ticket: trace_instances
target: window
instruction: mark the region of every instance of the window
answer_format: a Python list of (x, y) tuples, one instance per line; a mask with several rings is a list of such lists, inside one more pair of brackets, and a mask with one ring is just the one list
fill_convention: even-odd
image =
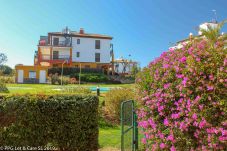
[(78, 57), (80, 57), (80, 52), (77, 52), (76, 55)]
[(75, 65), (76, 68), (79, 68), (79, 65)]
[(59, 38), (54, 38), (53, 41), (53, 45), (55, 46), (59, 45)]
[(90, 68), (90, 65), (85, 65), (85, 68)]
[(54, 61), (55, 59), (59, 59), (59, 51), (53, 51), (53, 57)]
[(100, 62), (100, 53), (95, 53), (95, 62)]
[(77, 39), (77, 44), (80, 44), (80, 39)]
[(100, 40), (95, 40), (95, 49), (100, 49)]
[(36, 77), (36, 72), (34, 71), (29, 71), (29, 78), (31, 79), (35, 79)]

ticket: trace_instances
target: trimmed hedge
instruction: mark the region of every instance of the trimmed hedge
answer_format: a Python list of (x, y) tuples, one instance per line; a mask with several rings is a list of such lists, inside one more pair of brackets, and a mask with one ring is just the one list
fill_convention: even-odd
[[(80, 72), (80, 68), (70, 67), (64, 67), (63, 70), (63, 75), (70, 75), (75, 73), (79, 73)], [(84, 73), (103, 73), (103, 69), (89, 68), (81, 68), (81, 72)], [(53, 74), (58, 73), (60, 76), (62, 69), (62, 68), (55, 67), (53, 68), (48, 69), (48, 73), (51, 74)]]
[(26, 95), (24, 96), (7, 96), (1, 97), (0, 102), (0, 146), (34, 146), (32, 147), (41, 146), (46, 146), (51, 144), (52, 146), (56, 147), (60, 150), (98, 150), (98, 98), (95, 96), (87, 96), (65, 95), (34, 95), (30, 96)]
[[(97, 73), (85, 73), (87, 74), (82, 74), (80, 75), (81, 81), (86, 82), (108, 82), (108, 77), (106, 75)], [(71, 74), (70, 77), (73, 78), (79, 79), (79, 74)]]

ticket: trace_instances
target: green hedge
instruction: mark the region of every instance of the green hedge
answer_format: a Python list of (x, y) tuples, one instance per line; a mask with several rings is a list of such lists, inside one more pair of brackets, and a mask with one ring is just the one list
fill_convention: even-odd
[(45, 146), (49, 145), (54, 146), (61, 150), (98, 150), (98, 98), (95, 96), (57, 95), (51, 96), (53, 95), (34, 95), (32, 96), (26, 95), (24, 96), (7, 96), (1, 97), (0, 102), (0, 146), (37, 146)]
[[(104, 83), (108, 82), (108, 77), (106, 75), (97, 73), (84, 73), (86, 74), (82, 74), (80, 75), (81, 81), (86, 82), (106, 82)], [(79, 79), (79, 74), (77, 73), (75, 74), (71, 74), (70, 77), (73, 78)]]
[[(78, 73), (80, 72), (80, 68), (72, 67), (64, 67), (63, 71), (63, 75), (69, 75), (71, 74)], [(93, 68), (81, 68), (81, 72), (83, 73), (103, 73), (103, 69)], [(62, 68), (56, 67), (48, 69), (48, 74), (53, 74), (58, 73), (60, 75), (62, 71)]]

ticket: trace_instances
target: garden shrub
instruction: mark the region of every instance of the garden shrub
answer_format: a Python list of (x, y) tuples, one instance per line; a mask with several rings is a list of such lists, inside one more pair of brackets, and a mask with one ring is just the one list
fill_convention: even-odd
[(108, 117), (109, 118), (114, 122), (118, 122), (120, 121), (120, 117), (121, 103), (128, 100), (134, 99), (134, 93), (132, 89), (120, 88), (116, 89), (113, 89), (107, 92), (105, 98), (105, 111)]
[(210, 43), (208, 38), (201, 38), (188, 43), (184, 43), (181, 49), (171, 49), (167, 52), (164, 52), (161, 56), (150, 63), (148, 67), (144, 69), (137, 79), (138, 97), (139, 102), (138, 117), (138, 121), (139, 127), (144, 129), (143, 134), (144, 132), (145, 138), (141, 141), (148, 146), (146, 147), (153, 150), (199, 150), (227, 150), (227, 93), (226, 89), (227, 85), (227, 50), (224, 46), (224, 40), (220, 38), (215, 44)]
[(57, 73), (53, 74), (54, 75), (50, 74), (50, 77), (49, 75), (51, 82), (51, 84), (56, 85), (54, 84), (58, 84), (61, 85), (61, 81), (62, 80), (62, 84), (65, 85), (70, 84), (70, 78), (66, 76), (62, 76), (62, 79), (61, 79), (61, 75), (60, 77)]
[(1, 76), (0, 74), (0, 81), (2, 81), (4, 83), (9, 83), (10, 84), (15, 83), (15, 76)]
[(0, 93), (8, 93), (9, 92), (8, 88), (7, 88), (5, 83), (4, 82), (0, 80)]
[(98, 146), (98, 98), (95, 96), (88, 96), (66, 95), (26, 95), (22, 96), (7, 96), (1, 97), (0, 102), (0, 146), (34, 146), (32, 147), (44, 146), (52, 144), (53, 145), (60, 150), (76, 150), (80, 151), (85, 150), (97, 150)]
[[(86, 82), (95, 82), (99, 83), (102, 82), (104, 83), (108, 81), (108, 77), (106, 75), (97, 73), (84, 73), (80, 75), (80, 77), (81, 81)], [(77, 78), (75, 79), (79, 80), (79, 74), (71, 74), (70, 77), (73, 78)]]
[[(63, 71), (63, 75), (69, 75), (73, 74), (78, 73), (80, 72), (80, 68), (72, 67), (64, 67)], [(81, 68), (81, 72), (84, 73), (99, 73), (99, 74), (103, 73), (103, 69), (99, 68), (101, 69), (97, 68)], [(48, 73), (51, 74), (59, 73), (58, 74), (60, 75), (62, 71), (62, 70), (61, 66), (60, 68), (58, 67), (55, 67), (48, 69)]]
[[(63, 85), (67, 85), (70, 84), (70, 78), (66, 76), (63, 76), (62, 79), (62, 83)], [(61, 77), (60, 78), (61, 80)]]

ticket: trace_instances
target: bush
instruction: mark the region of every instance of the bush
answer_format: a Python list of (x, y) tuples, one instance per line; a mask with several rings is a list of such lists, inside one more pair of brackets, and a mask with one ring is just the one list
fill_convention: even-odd
[[(66, 75), (76, 74), (76, 73), (78, 74), (80, 72), (80, 68), (70, 67), (65, 67), (63, 70), (63, 74)], [(81, 72), (84, 73), (97, 73), (101, 74), (103, 73), (103, 69), (89, 68), (81, 68)], [(58, 73), (60, 76), (62, 69), (62, 68), (55, 67), (53, 68), (48, 69), (48, 73), (51, 74), (53, 74)]]
[(63, 76), (62, 79), (62, 83), (63, 85), (67, 85), (70, 84), (70, 78), (66, 76)]
[(0, 146), (32, 146), (34, 147), (50, 145), (51, 144), (61, 150), (97, 150), (98, 146), (98, 98), (95, 96), (87, 96), (65, 95), (29, 95), (23, 96), (6, 96), (1, 98), (0, 103)]
[(120, 117), (121, 103), (128, 100), (134, 99), (134, 94), (132, 90), (133, 89), (126, 89), (120, 88), (118, 89), (113, 89), (107, 92), (105, 98), (105, 111), (108, 117), (106, 118), (108, 118), (114, 122), (118, 122), (120, 121)]
[(0, 76), (0, 81), (2, 81), (4, 83), (9, 83), (10, 84), (15, 83), (15, 76)]
[(51, 85), (52, 83), (53, 85), (57, 84), (61, 85), (61, 81), (62, 80), (62, 84), (65, 85), (69, 84), (70, 82), (70, 78), (66, 76), (62, 76), (62, 79), (61, 79), (61, 75), (60, 77), (56, 72), (54, 75), (50, 74)]
[(6, 86), (5, 83), (0, 80), (0, 93), (8, 93), (9, 91)]
[(53, 74), (50, 75), (51, 84), (55, 85), (56, 84), (61, 84), (61, 80), (59, 78), (58, 74), (56, 72), (55, 74), (51, 75)]
[[(93, 73), (88, 73), (86, 74), (81, 74), (80, 77), (81, 81), (86, 82), (98, 82), (96, 83), (101, 82), (107, 82), (108, 80), (107, 76), (103, 74)], [(70, 76), (71, 78), (75, 78), (79, 80), (79, 74), (71, 74)]]
[(145, 68), (137, 79), (138, 97), (140, 105), (138, 112), (139, 127), (143, 128), (146, 137), (142, 140), (148, 147), (153, 149), (180, 150), (227, 150), (227, 100), (226, 89), (227, 75), (226, 71), (227, 63), (227, 49), (223, 45), (223, 40), (221, 39), (214, 45), (210, 44), (206, 38), (201, 40), (194, 40), (188, 44), (184, 44), (182, 49), (171, 49), (167, 52), (164, 52), (161, 56), (150, 63), (148, 68)]

